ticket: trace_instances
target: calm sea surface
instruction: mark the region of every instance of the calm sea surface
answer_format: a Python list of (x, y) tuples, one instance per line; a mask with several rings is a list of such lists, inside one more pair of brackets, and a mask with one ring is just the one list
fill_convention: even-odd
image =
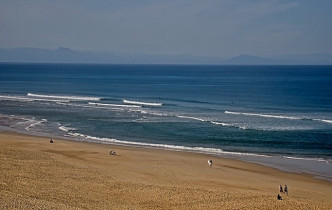
[(90, 65), (68, 64), (0, 64), (0, 125), (20, 131), (45, 134), (49, 136), (61, 136), (90, 141), (120, 143), (179, 150), (186, 150), (223, 155), (239, 156), (245, 159), (256, 158), (309, 161), (314, 164), (326, 164), (328, 172), (316, 172), (331, 175), (332, 147), (332, 66), (201, 66), (179, 65)]

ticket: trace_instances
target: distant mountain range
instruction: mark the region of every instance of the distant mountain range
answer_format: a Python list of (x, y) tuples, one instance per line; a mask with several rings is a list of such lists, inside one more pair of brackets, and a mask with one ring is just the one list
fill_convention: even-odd
[(78, 51), (62, 47), (55, 49), (25, 48), (0, 49), (0, 62), (14, 62), (37, 63), (90, 63), (125, 64), (208, 64), (231, 65), (332, 65), (332, 54), (309, 54), (287, 55), (282, 55), (270, 58), (254, 56), (246, 54), (239, 55), (228, 59), (213, 57), (194, 56), (185, 54), (181, 55), (167, 55), (159, 54), (153, 55), (137, 53), (124, 53), (100, 52)]

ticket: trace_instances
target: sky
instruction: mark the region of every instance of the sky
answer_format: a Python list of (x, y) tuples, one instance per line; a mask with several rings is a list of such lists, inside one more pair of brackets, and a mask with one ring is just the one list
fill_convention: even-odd
[(188, 54), (199, 56), (212, 56), (224, 58), (235, 56), (241, 54), (249, 54), (259, 56), (272, 56), (288, 54), (332, 53), (332, 0), (326, 0), (117, 0), (0, 0), (0, 48), (28, 47), (54, 49), (60, 46), (85, 51), (158, 54), (167, 54), (171, 55)]

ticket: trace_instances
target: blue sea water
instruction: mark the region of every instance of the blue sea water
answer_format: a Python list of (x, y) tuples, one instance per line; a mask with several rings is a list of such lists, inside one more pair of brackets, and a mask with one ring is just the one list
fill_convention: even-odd
[(286, 164), (287, 160), (291, 160), (286, 169), (296, 168), (301, 172), (311, 172), (332, 179), (332, 66), (220, 66), (164, 65), (113, 65), (47, 64), (4, 64), (0, 65), (0, 124), (5, 127), (21, 131), (41, 134), (49, 136), (59, 136), (82, 140), (153, 147), (168, 149), (191, 151), (230, 156), (267, 164), (281, 166)]

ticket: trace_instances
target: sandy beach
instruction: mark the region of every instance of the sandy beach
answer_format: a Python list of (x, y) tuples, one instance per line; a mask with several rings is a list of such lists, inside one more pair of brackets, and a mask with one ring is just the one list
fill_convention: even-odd
[[(316, 179), (308, 174), (300, 174), (288, 173), (275, 169), (259, 165), (235, 160), (218, 158), (203, 154), (109, 145), (54, 139), (54, 144), (50, 143), (48, 138), (5, 132), (0, 134), (0, 209), (332, 209), (332, 182)], [(283, 200), (277, 200), (280, 185), (288, 185), (289, 195), (281, 194)], [(213, 159), (213, 165), (210, 169), (207, 163), (208, 159)], [(116, 155), (109, 155), (110, 150), (116, 150)]]

